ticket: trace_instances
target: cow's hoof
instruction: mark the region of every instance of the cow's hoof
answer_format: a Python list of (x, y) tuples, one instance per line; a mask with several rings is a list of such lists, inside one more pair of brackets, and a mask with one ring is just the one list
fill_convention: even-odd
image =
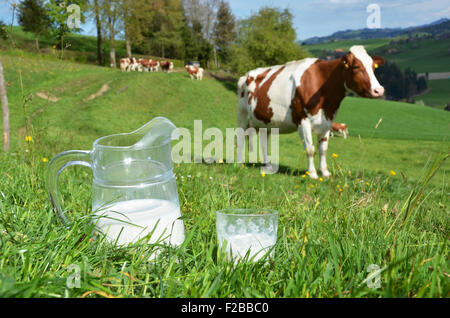
[(318, 172), (313, 171), (315, 172), (309, 172), (309, 176), (310, 178), (315, 180), (319, 179), (319, 177), (317, 173)]
[(261, 167), (261, 173), (269, 174), (273, 174), (277, 172), (278, 168), (275, 166), (271, 164), (265, 164), (265, 165)]
[(327, 170), (323, 170), (322, 173), (323, 177), (325, 178), (329, 178), (331, 177), (331, 173)]

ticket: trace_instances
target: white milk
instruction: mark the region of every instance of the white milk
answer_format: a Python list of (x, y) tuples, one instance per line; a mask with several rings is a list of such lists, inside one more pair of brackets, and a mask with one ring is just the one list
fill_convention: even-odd
[(276, 242), (276, 236), (272, 236), (262, 233), (255, 233), (251, 234), (246, 234), (238, 235), (224, 236), (224, 238), (227, 242), (226, 251), (229, 257), (231, 253), (233, 258), (244, 258), (248, 251), (250, 250), (249, 255), (249, 260), (254, 256), (254, 261), (261, 259)]
[(181, 215), (179, 206), (167, 200), (149, 199), (142, 199), (140, 200), (131, 200), (118, 202), (106, 207), (95, 214), (100, 218), (94, 220), (99, 230), (106, 235), (110, 241), (115, 242), (119, 245), (124, 245), (135, 242), (153, 232), (147, 243), (163, 242), (178, 246), (185, 240), (184, 225), (182, 220), (177, 220)]

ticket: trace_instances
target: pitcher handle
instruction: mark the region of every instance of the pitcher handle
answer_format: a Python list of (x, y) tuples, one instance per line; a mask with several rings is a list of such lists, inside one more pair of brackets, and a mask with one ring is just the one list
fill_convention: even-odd
[(63, 152), (54, 157), (50, 162), (47, 174), (47, 190), (54, 212), (58, 215), (60, 219), (63, 224), (68, 224), (67, 219), (64, 213), (62, 202), (62, 198), (58, 189), (58, 178), (62, 171), (66, 168), (73, 165), (80, 165), (88, 167), (92, 169), (91, 160), (91, 151), (73, 150), (69, 151)]

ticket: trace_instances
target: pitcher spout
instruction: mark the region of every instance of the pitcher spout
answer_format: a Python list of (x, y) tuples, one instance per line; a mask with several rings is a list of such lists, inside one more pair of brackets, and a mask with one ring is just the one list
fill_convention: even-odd
[(131, 133), (142, 137), (136, 143), (131, 146), (132, 149), (139, 149), (153, 147), (157, 147), (164, 144), (170, 143), (174, 138), (173, 133), (177, 128), (170, 120), (164, 117), (156, 117), (143, 126), (137, 130)]

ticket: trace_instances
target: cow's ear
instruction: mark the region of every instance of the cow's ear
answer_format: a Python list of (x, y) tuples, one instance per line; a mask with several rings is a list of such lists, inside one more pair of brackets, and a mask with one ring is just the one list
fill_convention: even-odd
[(383, 57), (379, 56), (374, 56), (372, 57), (375, 68), (377, 68), (383, 66), (385, 63), (385, 59)]

